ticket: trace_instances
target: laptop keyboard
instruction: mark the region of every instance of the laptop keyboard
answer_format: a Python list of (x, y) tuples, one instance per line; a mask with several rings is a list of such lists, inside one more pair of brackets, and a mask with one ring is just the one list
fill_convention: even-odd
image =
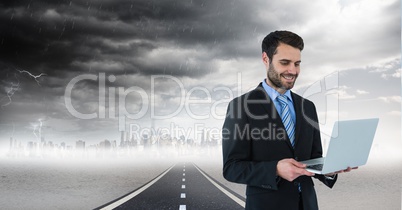
[(323, 167), (323, 164), (318, 164), (314, 165), (310, 165), (306, 167), (308, 168), (321, 171)]

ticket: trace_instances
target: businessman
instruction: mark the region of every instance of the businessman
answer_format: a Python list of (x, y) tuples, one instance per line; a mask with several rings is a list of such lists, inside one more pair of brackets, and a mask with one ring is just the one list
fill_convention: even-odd
[(276, 31), (267, 35), (262, 42), (262, 60), (266, 68), (267, 76), (254, 90), (234, 99), (229, 103), (227, 113), (222, 132), (223, 165), (223, 176), (229, 181), (247, 185), (246, 194), (246, 210), (252, 209), (295, 210), (299, 209), (310, 210), (318, 209), (317, 200), (313, 182), (311, 177), (317, 178), (330, 188), (336, 183), (338, 173), (351, 171), (351, 168), (328, 175), (316, 175), (305, 170), (305, 165), (298, 161), (321, 157), (322, 150), (319, 126), (315, 105), (310, 101), (290, 91), (293, 87), (300, 73), (301, 53), (304, 47), (303, 39), (296, 34), (288, 31)]

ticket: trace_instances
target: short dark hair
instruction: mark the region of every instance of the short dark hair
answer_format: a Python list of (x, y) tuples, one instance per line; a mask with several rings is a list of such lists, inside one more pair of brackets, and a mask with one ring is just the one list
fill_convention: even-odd
[(266, 52), (271, 64), (272, 62), (273, 55), (277, 53), (277, 48), (280, 43), (283, 43), (299, 49), (302, 51), (304, 47), (304, 43), (302, 38), (298, 35), (292, 32), (288, 31), (274, 31), (269, 34), (263, 39), (262, 44), (262, 52)]

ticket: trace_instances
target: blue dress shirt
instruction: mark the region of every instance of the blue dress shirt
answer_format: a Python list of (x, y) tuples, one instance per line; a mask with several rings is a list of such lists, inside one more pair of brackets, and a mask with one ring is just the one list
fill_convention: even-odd
[[(274, 103), (275, 107), (278, 112), (280, 116), (282, 112), (282, 108), (280, 103), (276, 98), (276, 97), (281, 94), (267, 84), (265, 78), (262, 83), (263, 88)], [(289, 107), (292, 121), (293, 121), (294, 125), (296, 125), (296, 118), (295, 111), (293, 103), (293, 100), (291, 96), (290, 90), (287, 90), (284, 95), (285, 95), (287, 99), (287, 103)]]

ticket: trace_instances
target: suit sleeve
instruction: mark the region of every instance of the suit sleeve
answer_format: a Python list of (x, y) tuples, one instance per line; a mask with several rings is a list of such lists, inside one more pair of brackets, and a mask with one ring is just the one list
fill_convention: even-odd
[(225, 121), (223, 126), (222, 135), (223, 165), (223, 175), (226, 180), (237, 183), (244, 184), (251, 186), (258, 186), (263, 188), (277, 190), (277, 176), (276, 171), (277, 161), (259, 161), (261, 162), (252, 161), (251, 154), (251, 150), (252, 140), (246, 131), (248, 126), (249, 126), (247, 116), (242, 105), (241, 100), (233, 100), (229, 105)]

